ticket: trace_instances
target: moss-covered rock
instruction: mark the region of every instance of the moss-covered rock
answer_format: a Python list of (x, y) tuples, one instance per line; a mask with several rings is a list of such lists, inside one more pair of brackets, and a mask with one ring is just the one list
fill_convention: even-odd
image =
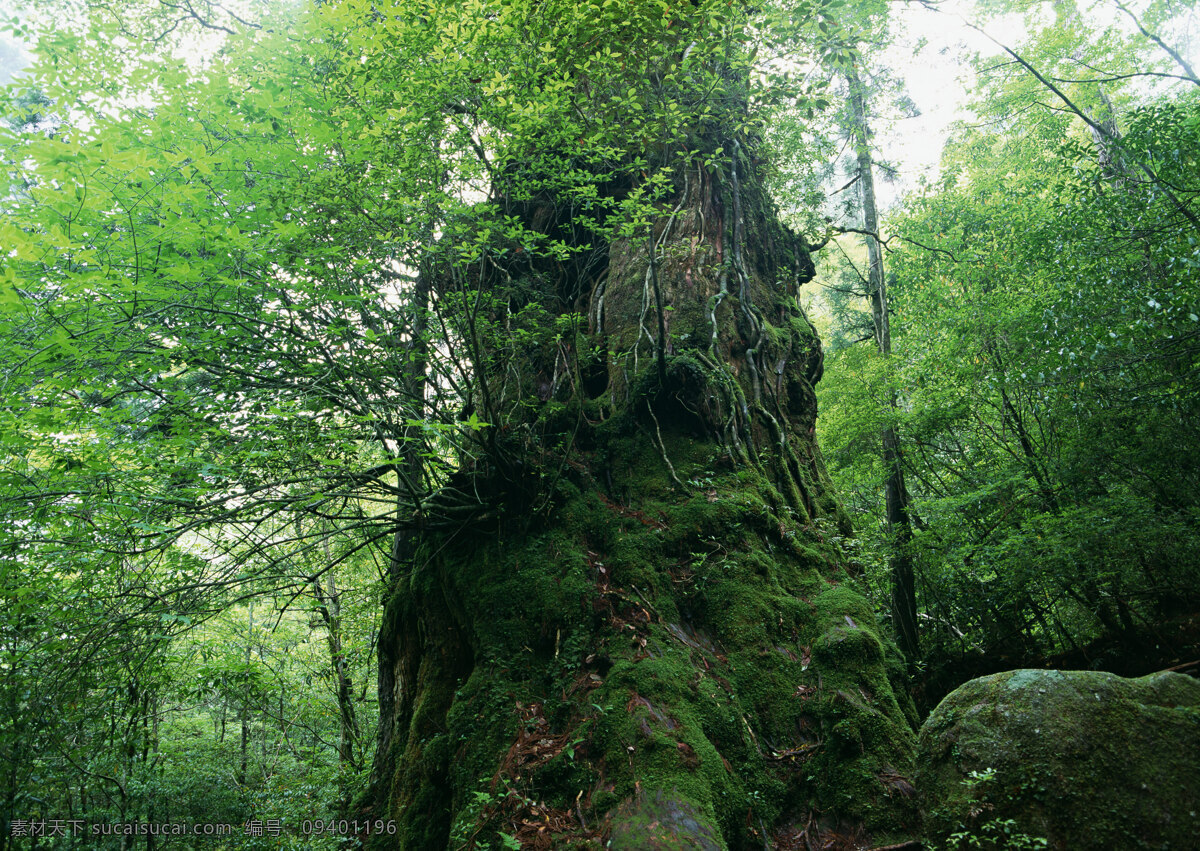
[[(1200, 682), (1180, 674), (1162, 673), (1131, 680), (1103, 672), (1016, 670), (969, 681), (943, 700), (920, 729), (916, 781), (920, 794), (925, 835), (934, 847), (958, 847), (950, 836), (961, 832), (984, 840), (983, 847), (1036, 847), (1025, 838), (1043, 838), (1055, 849), (1196, 849), (1200, 830)], [(1005, 844), (1004, 835), (1025, 837)]]

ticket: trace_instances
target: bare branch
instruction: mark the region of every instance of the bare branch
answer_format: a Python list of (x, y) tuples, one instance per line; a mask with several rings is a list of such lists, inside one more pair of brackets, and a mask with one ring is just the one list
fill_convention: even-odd
[[(854, 233), (872, 237), (887, 250), (893, 250), (889, 244), (894, 238), (917, 246), (928, 251), (945, 254), (950, 257), (953, 262), (960, 262), (954, 253), (946, 249), (934, 246), (929, 246), (919, 241), (905, 236), (893, 235), (883, 239), (878, 232), (860, 228), (837, 226), (833, 226), (833, 232), (841, 234)], [(818, 248), (823, 246), (828, 240), (827, 238)]]
[(1080, 79), (1061, 78), (1047, 75), (1048, 79), (1061, 83), (1074, 84), (1102, 83), (1113, 82), (1142, 77), (1153, 77), (1193, 81), (1191, 77), (1163, 72), (1144, 71), (1140, 72), (1132, 72), (1127, 74), (1111, 75), (1100, 77)]

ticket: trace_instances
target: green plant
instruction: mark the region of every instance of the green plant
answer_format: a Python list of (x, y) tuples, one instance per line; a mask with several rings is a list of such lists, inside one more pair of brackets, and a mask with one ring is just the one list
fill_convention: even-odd
[(948, 849), (1004, 849), (1004, 851), (1031, 851), (1048, 847), (1048, 840), (1043, 837), (1033, 837), (1020, 830), (1016, 821), (1012, 819), (991, 819), (978, 827), (974, 832), (963, 830), (950, 834)]
[[(963, 849), (988, 849), (992, 851), (1029, 851), (1048, 847), (1047, 838), (1032, 836), (1021, 830), (1015, 819), (991, 818), (972, 829), (960, 824), (960, 829), (949, 836), (949, 844), (945, 847), (952, 851)], [(984, 788), (995, 779), (996, 771), (991, 767), (978, 771), (971, 771), (962, 782), (970, 797), (977, 802), (968, 810), (972, 819), (993, 808), (992, 804), (986, 802)]]

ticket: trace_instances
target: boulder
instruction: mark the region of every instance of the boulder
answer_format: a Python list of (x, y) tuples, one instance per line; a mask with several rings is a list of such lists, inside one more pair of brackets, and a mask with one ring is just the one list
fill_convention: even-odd
[(1091, 671), (1015, 670), (972, 680), (948, 695), (931, 714), (920, 730), (915, 781), (919, 793), (927, 847), (1091, 849), (1200, 849), (1200, 681), (1180, 674), (1163, 673), (1132, 679)]

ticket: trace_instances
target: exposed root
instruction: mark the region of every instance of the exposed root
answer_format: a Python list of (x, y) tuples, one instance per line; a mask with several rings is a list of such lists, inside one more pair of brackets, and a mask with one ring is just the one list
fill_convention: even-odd
[(654, 413), (652, 405), (648, 402), (646, 407), (654, 423), (657, 447), (665, 463), (672, 481), (681, 491), (687, 492), (687, 489), (677, 476), (675, 469), (666, 451), (665, 445), (662, 436), (659, 421)]

